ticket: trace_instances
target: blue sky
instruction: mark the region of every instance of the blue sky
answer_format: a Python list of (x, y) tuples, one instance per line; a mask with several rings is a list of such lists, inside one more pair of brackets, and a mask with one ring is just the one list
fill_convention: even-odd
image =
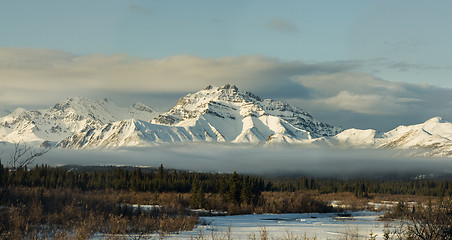
[[(333, 9), (326, 4), (317, 5), (296, 1), (283, 6), (277, 1), (196, 1), (196, 3), (188, 1), (54, 1), (35, 2), (21, 1), (11, 1), (2, 4), (1, 12), (2, 20), (2, 29), (6, 29), (7, 38), (2, 38), (1, 43), (6, 46), (25, 46), (64, 49), (76, 54), (103, 53), (127, 53), (134, 56), (160, 58), (170, 55), (189, 54), (206, 57), (216, 57), (255, 54), (269, 55), (286, 59), (317, 59), (322, 60), (342, 57), (346, 39), (343, 32), (354, 22), (356, 16), (353, 12), (361, 13), (365, 7), (354, 4)], [(337, 43), (325, 45), (321, 48), (314, 46), (319, 45), (319, 40), (326, 43), (330, 41), (333, 36)], [(273, 19), (282, 19), (280, 25), (271, 25)]]
[[(2, 88), (0, 95), (1, 106), (10, 108), (14, 106), (49, 104), (69, 94), (99, 96), (110, 95), (125, 103), (132, 95), (150, 105), (160, 105), (162, 109), (170, 106), (144, 95), (164, 96), (171, 102), (174, 97), (201, 88), (211, 79), (214, 84), (235, 83), (244, 90), (257, 92), (265, 97), (274, 97), (297, 104), (330, 123), (337, 121), (348, 128), (354, 121), (346, 117), (333, 117), (340, 110), (349, 111), (358, 119), (388, 118), (390, 112), (400, 110), (392, 104), (385, 109), (377, 109), (380, 114), (370, 114), (363, 109), (381, 106), (377, 101), (391, 101), (392, 94), (398, 93), (396, 101), (409, 103), (411, 108), (415, 102), (442, 102), (433, 97), (447, 95), (436, 92), (424, 97), (434, 89), (448, 92), (452, 86), (452, 46), (452, 24), (452, 1), (381, 0), (369, 1), (135, 1), (0, 1), (0, 68)], [(417, 117), (402, 115), (390, 121), (401, 123), (426, 120), (427, 115), (441, 115), (449, 109), (449, 99), (444, 99), (444, 107)], [(327, 78), (334, 82), (347, 81), (349, 88), (338, 92), (327, 91), (329, 82), (324, 87), (311, 82)], [(149, 73), (148, 80), (137, 80), (134, 84), (149, 84), (143, 87), (123, 87), (120, 78), (111, 82), (109, 72), (120, 71), (114, 76), (123, 76), (123, 84), (129, 84), (128, 76), (138, 79)], [(353, 99), (365, 99), (365, 104), (352, 108), (345, 104), (336, 104), (339, 109), (333, 112), (334, 105), (322, 105), (342, 98)], [(356, 86), (361, 86), (365, 82), (376, 88), (349, 90)], [(230, 62), (241, 62), (251, 68), (241, 69)], [(80, 87), (65, 84), (65, 81), (81, 81)], [(385, 92), (380, 91), (380, 83), (391, 87)], [(30, 87), (17, 86), (6, 81), (14, 81)], [(394, 126), (389, 123), (377, 127), (384, 129)], [(49, 89), (58, 90), (61, 94), (49, 94)], [(169, 76), (167, 72), (179, 72), (182, 74)], [(154, 71), (143, 70), (143, 67), (159, 69)], [(359, 127), (373, 127), (372, 122)], [(225, 73), (235, 69), (238, 74)], [(168, 85), (161, 84), (169, 78)], [(73, 80), (79, 75), (85, 78)], [(210, 71), (213, 67), (219, 71)]]

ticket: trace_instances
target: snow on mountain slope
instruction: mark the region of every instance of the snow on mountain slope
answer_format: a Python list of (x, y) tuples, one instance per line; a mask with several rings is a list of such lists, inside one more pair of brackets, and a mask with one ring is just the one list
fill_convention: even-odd
[(347, 129), (333, 137), (329, 140), (334, 144), (332, 145), (341, 146), (348, 146), (361, 147), (365, 148), (366, 147), (370, 147), (374, 145), (376, 136), (376, 131), (371, 129), (366, 130), (352, 129)]
[(414, 149), (429, 150), (423, 154), (426, 155), (438, 156), (445, 155), (451, 155), (452, 151), (452, 123), (444, 121), (439, 117), (428, 119), (425, 123), (408, 126), (400, 126), (382, 135), (381, 139), (377, 139), (376, 146), (378, 148)]
[[(150, 124), (140, 123), (138, 128), (125, 135), (123, 128), (113, 126), (123, 126), (124, 122), (114, 122), (112, 126), (105, 125), (100, 129), (91, 131), (87, 130), (80, 131), (73, 136), (59, 143), (58, 146), (76, 148), (91, 148), (107, 146), (136, 146), (151, 145), (156, 143), (169, 142), (204, 141), (242, 143), (288, 142), (293, 143), (319, 136), (329, 136), (335, 134), (342, 129), (327, 125), (312, 118), (308, 113), (284, 103), (267, 99), (263, 100), (253, 94), (240, 92), (236, 86), (226, 85), (222, 87), (214, 87), (210, 86), (205, 89), (193, 94), (189, 94), (179, 100), (178, 104), (169, 111), (152, 120)], [(173, 138), (153, 137), (156, 133), (172, 137)], [(120, 139), (135, 139), (125, 141)]]
[(141, 103), (137, 103), (128, 108), (119, 107), (106, 98), (98, 101), (84, 98), (69, 98), (48, 109), (31, 111), (19, 108), (8, 115), (0, 118), (0, 141), (9, 142), (18, 142), (47, 141), (58, 142), (57, 146), (68, 148), (87, 148), (133, 146), (146, 146), (164, 143), (199, 142), (262, 143), (301, 143), (305, 146), (323, 146), (345, 148), (409, 149), (413, 155), (436, 156), (452, 156), (452, 124), (437, 117), (420, 124), (408, 126), (400, 126), (386, 133), (378, 133), (374, 130), (343, 129), (319, 122), (307, 113), (300, 109), (281, 102), (268, 99), (262, 99), (249, 92), (240, 92), (236, 86), (227, 85), (220, 87), (209, 86), (205, 89), (181, 98), (177, 105), (164, 114), (158, 115), (155, 110)]
[(369, 148), (392, 149), (411, 149), (415, 155), (434, 156), (452, 156), (452, 123), (444, 121), (439, 117), (435, 117), (430, 119), (423, 123), (415, 125), (405, 126), (400, 126), (386, 133), (378, 134), (372, 129), (367, 130), (349, 129), (342, 132), (331, 138), (324, 138), (315, 140), (314, 143), (318, 145), (326, 144), (335, 147), (341, 147), (360, 148), (365, 147)]
[(130, 146), (148, 146), (160, 143), (174, 143), (191, 141), (204, 140), (198, 136), (195, 136), (182, 127), (175, 127), (153, 124), (140, 120), (130, 119), (106, 124), (99, 128), (84, 130), (65, 139), (57, 144), (58, 147), (83, 148), (111, 147)]
[[(243, 137), (247, 136), (260, 141), (265, 140), (272, 134), (276, 134), (275, 129), (280, 129), (281, 125), (289, 124), (306, 134), (300, 134), (307, 138), (313, 137), (332, 136), (343, 130), (341, 128), (328, 125), (315, 120), (312, 116), (300, 109), (279, 101), (268, 99), (263, 99), (248, 92), (240, 92), (237, 87), (228, 84), (222, 87), (217, 87), (209, 86), (205, 89), (193, 94), (189, 94), (179, 100), (176, 106), (166, 113), (151, 121), (157, 124), (180, 126), (194, 126), (199, 119), (206, 119), (216, 129), (221, 133), (228, 132), (230, 136), (225, 136), (227, 141), (241, 141)], [(277, 117), (280, 121), (273, 121), (265, 123), (263, 116), (270, 116)], [(239, 124), (241, 120), (244, 124)]]
[[(155, 124), (133, 119), (126, 120), (110, 123), (96, 129), (85, 129), (59, 142), (56, 146), (67, 148), (87, 148), (110, 147), (137, 146), (149, 146), (164, 143), (203, 142), (226, 142), (226, 138), (229, 138), (228, 133), (222, 134), (203, 118), (202, 118), (192, 126), (174, 126)], [(279, 121), (277, 117), (268, 116), (264, 116), (259, 119), (248, 117), (243, 119), (243, 124), (246, 130), (242, 132), (237, 136), (230, 138), (234, 140), (227, 142), (243, 143), (264, 143), (274, 136), (282, 142), (298, 142), (309, 137), (309, 134), (304, 131), (299, 130), (288, 124), (285, 126), (279, 122), (279, 129), (276, 129), (276, 134), (262, 122), (273, 121)], [(286, 133), (290, 131), (291, 135)]]
[(99, 127), (106, 123), (122, 120), (126, 118), (138, 118), (148, 121), (158, 115), (152, 108), (148, 107), (141, 103), (137, 103), (128, 108), (119, 107), (109, 100), (105, 99), (99, 101), (78, 97), (76, 98), (69, 98), (48, 109), (42, 110), (34, 110), (30, 111), (20, 108), (8, 115), (0, 119), (0, 141), (13, 142), (53, 141), (59, 141), (81, 130), (95, 128)]

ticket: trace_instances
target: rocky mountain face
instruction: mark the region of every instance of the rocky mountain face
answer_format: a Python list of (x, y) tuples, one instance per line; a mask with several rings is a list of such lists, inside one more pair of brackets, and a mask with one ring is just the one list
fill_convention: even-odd
[(98, 128), (107, 123), (118, 121), (128, 118), (137, 118), (150, 120), (158, 115), (153, 109), (141, 103), (137, 103), (128, 108), (119, 107), (106, 98), (98, 101), (85, 98), (69, 98), (46, 110), (36, 110), (30, 111), (20, 108), (8, 115), (0, 119), (0, 141), (11, 142), (22, 142), (45, 141), (58, 142), (68, 137), (77, 132)]
[[(151, 122), (158, 124), (181, 126), (192, 126), (202, 119), (216, 117), (223, 122), (228, 122), (228, 119), (245, 121), (249, 118), (254, 122), (262, 122), (266, 116), (279, 118), (282, 122), (287, 123), (298, 129), (305, 131), (313, 138), (324, 136), (332, 136), (342, 131), (341, 128), (322, 123), (316, 120), (306, 112), (298, 108), (282, 102), (269, 99), (263, 99), (249, 92), (240, 92), (237, 87), (228, 84), (222, 87), (215, 87), (209, 86), (205, 89), (193, 94), (190, 94), (180, 99), (176, 106), (166, 113), (161, 115)], [(257, 128), (256, 123), (252, 126)]]
[(288, 142), (292, 143), (323, 136), (332, 136), (340, 132), (341, 128), (322, 123), (300, 109), (281, 102), (268, 99), (262, 99), (249, 92), (240, 92), (236, 86), (226, 85), (222, 87), (209, 86), (203, 90), (186, 96), (180, 99), (176, 106), (167, 112), (158, 116), (149, 123), (144, 121), (136, 120), (127, 120), (106, 124), (99, 128), (82, 130), (59, 143), (59, 147), (83, 148), (129, 146), (143, 146), (161, 143), (182, 142), (200, 142), (204, 141), (241, 143)]

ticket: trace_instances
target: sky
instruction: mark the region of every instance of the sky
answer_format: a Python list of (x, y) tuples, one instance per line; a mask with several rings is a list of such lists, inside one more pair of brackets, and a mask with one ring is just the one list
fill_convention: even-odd
[(452, 1), (385, 0), (315, 1), (127, 1), (122, 0), (76, 1), (12, 1), (0, 0), (0, 105), (3, 115), (17, 107), (32, 108), (46, 108), (68, 97), (81, 96), (96, 98), (109, 97), (119, 105), (126, 106), (139, 101), (165, 112), (187, 93), (197, 91), (210, 84), (220, 86), (227, 83), (236, 84), (240, 90), (253, 92), (261, 97), (281, 100), (300, 107), (322, 121), (347, 128), (376, 129), (384, 132), (399, 125), (417, 124), (437, 115), (452, 122), (452, 57), (452, 24)]

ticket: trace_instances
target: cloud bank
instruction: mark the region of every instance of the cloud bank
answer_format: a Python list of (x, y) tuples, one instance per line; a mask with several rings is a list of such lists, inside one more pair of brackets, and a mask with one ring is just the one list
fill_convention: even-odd
[[(168, 57), (161, 59), (137, 58), (122, 54), (108, 55), (97, 54), (82, 56), (78, 56), (64, 51), (41, 49), (0, 48), (0, 107), (36, 105), (49, 106), (69, 96), (108, 97), (122, 100), (135, 99), (155, 107), (165, 110), (175, 104), (178, 98), (189, 92), (197, 91), (210, 84), (219, 86), (228, 83), (237, 85), (241, 90), (254, 92), (264, 98), (273, 98), (289, 102), (303, 108), (322, 121), (345, 127), (372, 128), (386, 131), (400, 124), (413, 124), (422, 122), (434, 116), (441, 116), (446, 120), (452, 120), (452, 89), (437, 87), (425, 84), (414, 84), (394, 82), (378, 79), (369, 73), (361, 72), (362, 66), (369, 63), (357, 61), (313, 62), (287, 61), (258, 55), (214, 58), (204, 58), (184, 55)], [(165, 99), (159, 102), (155, 99)]]
[(146, 148), (130, 148), (119, 151), (97, 151), (54, 149), (36, 161), (36, 164), (47, 164), (52, 166), (73, 164), (84, 165), (107, 165), (144, 166), (157, 167), (163, 164), (166, 168), (210, 172), (222, 172), (231, 173), (235, 171), (241, 173), (271, 176), (316, 176), (345, 178), (366, 177), (370, 178), (391, 177), (402, 177), (434, 174), (451, 174), (451, 172), (445, 172), (444, 169), (452, 169), (452, 163), (441, 158), (396, 157), (397, 152), (382, 150), (336, 150), (324, 148), (313, 148), (274, 146), (247, 146), (208, 144), (192, 144), (186, 145), (182, 144), (170, 145), (172, 144)]

